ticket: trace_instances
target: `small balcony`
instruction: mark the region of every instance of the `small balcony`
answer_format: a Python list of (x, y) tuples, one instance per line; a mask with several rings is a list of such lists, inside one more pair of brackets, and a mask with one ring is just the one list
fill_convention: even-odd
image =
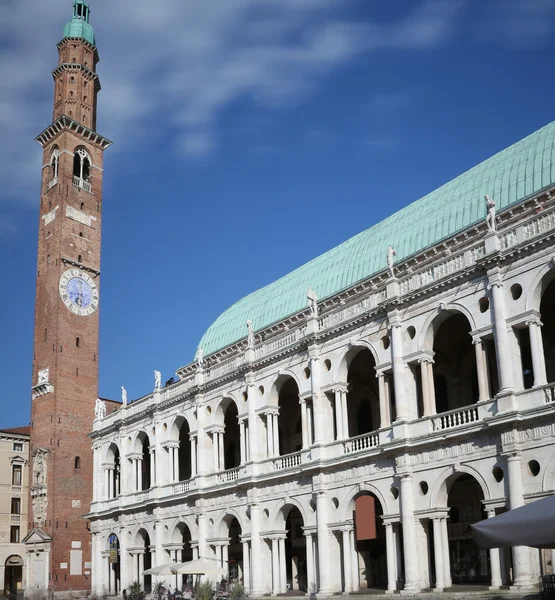
[(21, 520), (21, 515), (16, 514), (12, 514), (10, 518), (10, 521), (13, 523), (19, 523)]
[(73, 185), (85, 191), (91, 193), (92, 189), (91, 183), (82, 178), (75, 176), (73, 176)]

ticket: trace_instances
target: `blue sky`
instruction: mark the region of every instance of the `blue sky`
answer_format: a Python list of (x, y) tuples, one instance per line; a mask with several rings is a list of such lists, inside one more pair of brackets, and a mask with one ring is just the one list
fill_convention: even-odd
[[(553, 64), (555, 53), (555, 2), (551, 0), (402, 0), (214, 0), (202, 3), (190, 0), (93, 0), (91, 17), (101, 57), (98, 69), (103, 88), (99, 96), (98, 131), (115, 142), (105, 156), (101, 305), (100, 396), (117, 398), (122, 384), (134, 399), (153, 389), (153, 368), (161, 369), (164, 381), (191, 359), (206, 327), (233, 302), (378, 221), (555, 118)], [(0, 373), (3, 411), (0, 428), (29, 422), (36, 249), (41, 153), (33, 138), (52, 121), (52, 71), (57, 62), (56, 44), (71, 13), (71, 0), (9, 0), (0, 4), (0, 266), (2, 274), (0, 301)]]

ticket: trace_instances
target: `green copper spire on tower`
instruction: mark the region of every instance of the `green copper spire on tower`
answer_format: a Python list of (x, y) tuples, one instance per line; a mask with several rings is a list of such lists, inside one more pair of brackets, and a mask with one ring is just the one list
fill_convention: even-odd
[(88, 3), (84, 0), (74, 0), (73, 9), (73, 19), (64, 25), (63, 38), (70, 37), (82, 38), (96, 47), (94, 32), (92, 26), (89, 24), (90, 10)]

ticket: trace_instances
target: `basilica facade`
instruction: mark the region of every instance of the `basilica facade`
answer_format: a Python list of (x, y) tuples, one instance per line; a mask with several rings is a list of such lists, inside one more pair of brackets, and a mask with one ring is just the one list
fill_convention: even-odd
[[(93, 427), (94, 491), (90, 512), (93, 568), (92, 585), (94, 593), (118, 593), (136, 579), (149, 588), (155, 578), (143, 572), (156, 565), (207, 557), (228, 570), (229, 579), (242, 581), (251, 597), (296, 590), (323, 595), (373, 588), (414, 594), (431, 587), (441, 592), (455, 584), (526, 589), (537, 583), (540, 570), (551, 572), (551, 552), (520, 548), (484, 551), (475, 545), (468, 530), (470, 524), (551, 494), (555, 488), (555, 197), (555, 124), (550, 124), (366, 231), (232, 306), (206, 331), (193, 362), (178, 370), (178, 381), (162, 387), (158, 374), (153, 392), (108, 414), (100, 405)], [(162, 577), (173, 586), (183, 586), (182, 576)]]

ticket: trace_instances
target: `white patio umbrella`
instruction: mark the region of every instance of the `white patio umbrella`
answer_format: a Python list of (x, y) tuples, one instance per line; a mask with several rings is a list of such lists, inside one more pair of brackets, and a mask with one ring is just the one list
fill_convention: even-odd
[(216, 562), (212, 562), (206, 559), (199, 559), (176, 564), (174, 572), (179, 574), (200, 575), (205, 575), (211, 577), (221, 577), (227, 575), (227, 568), (219, 566)]
[(471, 526), (471, 533), (477, 544), (484, 548), (491, 548), (521, 546), (528, 546), (536, 548), (555, 548), (555, 495), (506, 512), (493, 518), (481, 521)]
[(169, 564), (164, 564), (145, 570), (144, 573), (146, 575), (171, 575), (175, 574), (175, 570), (176, 563), (167, 563)]

